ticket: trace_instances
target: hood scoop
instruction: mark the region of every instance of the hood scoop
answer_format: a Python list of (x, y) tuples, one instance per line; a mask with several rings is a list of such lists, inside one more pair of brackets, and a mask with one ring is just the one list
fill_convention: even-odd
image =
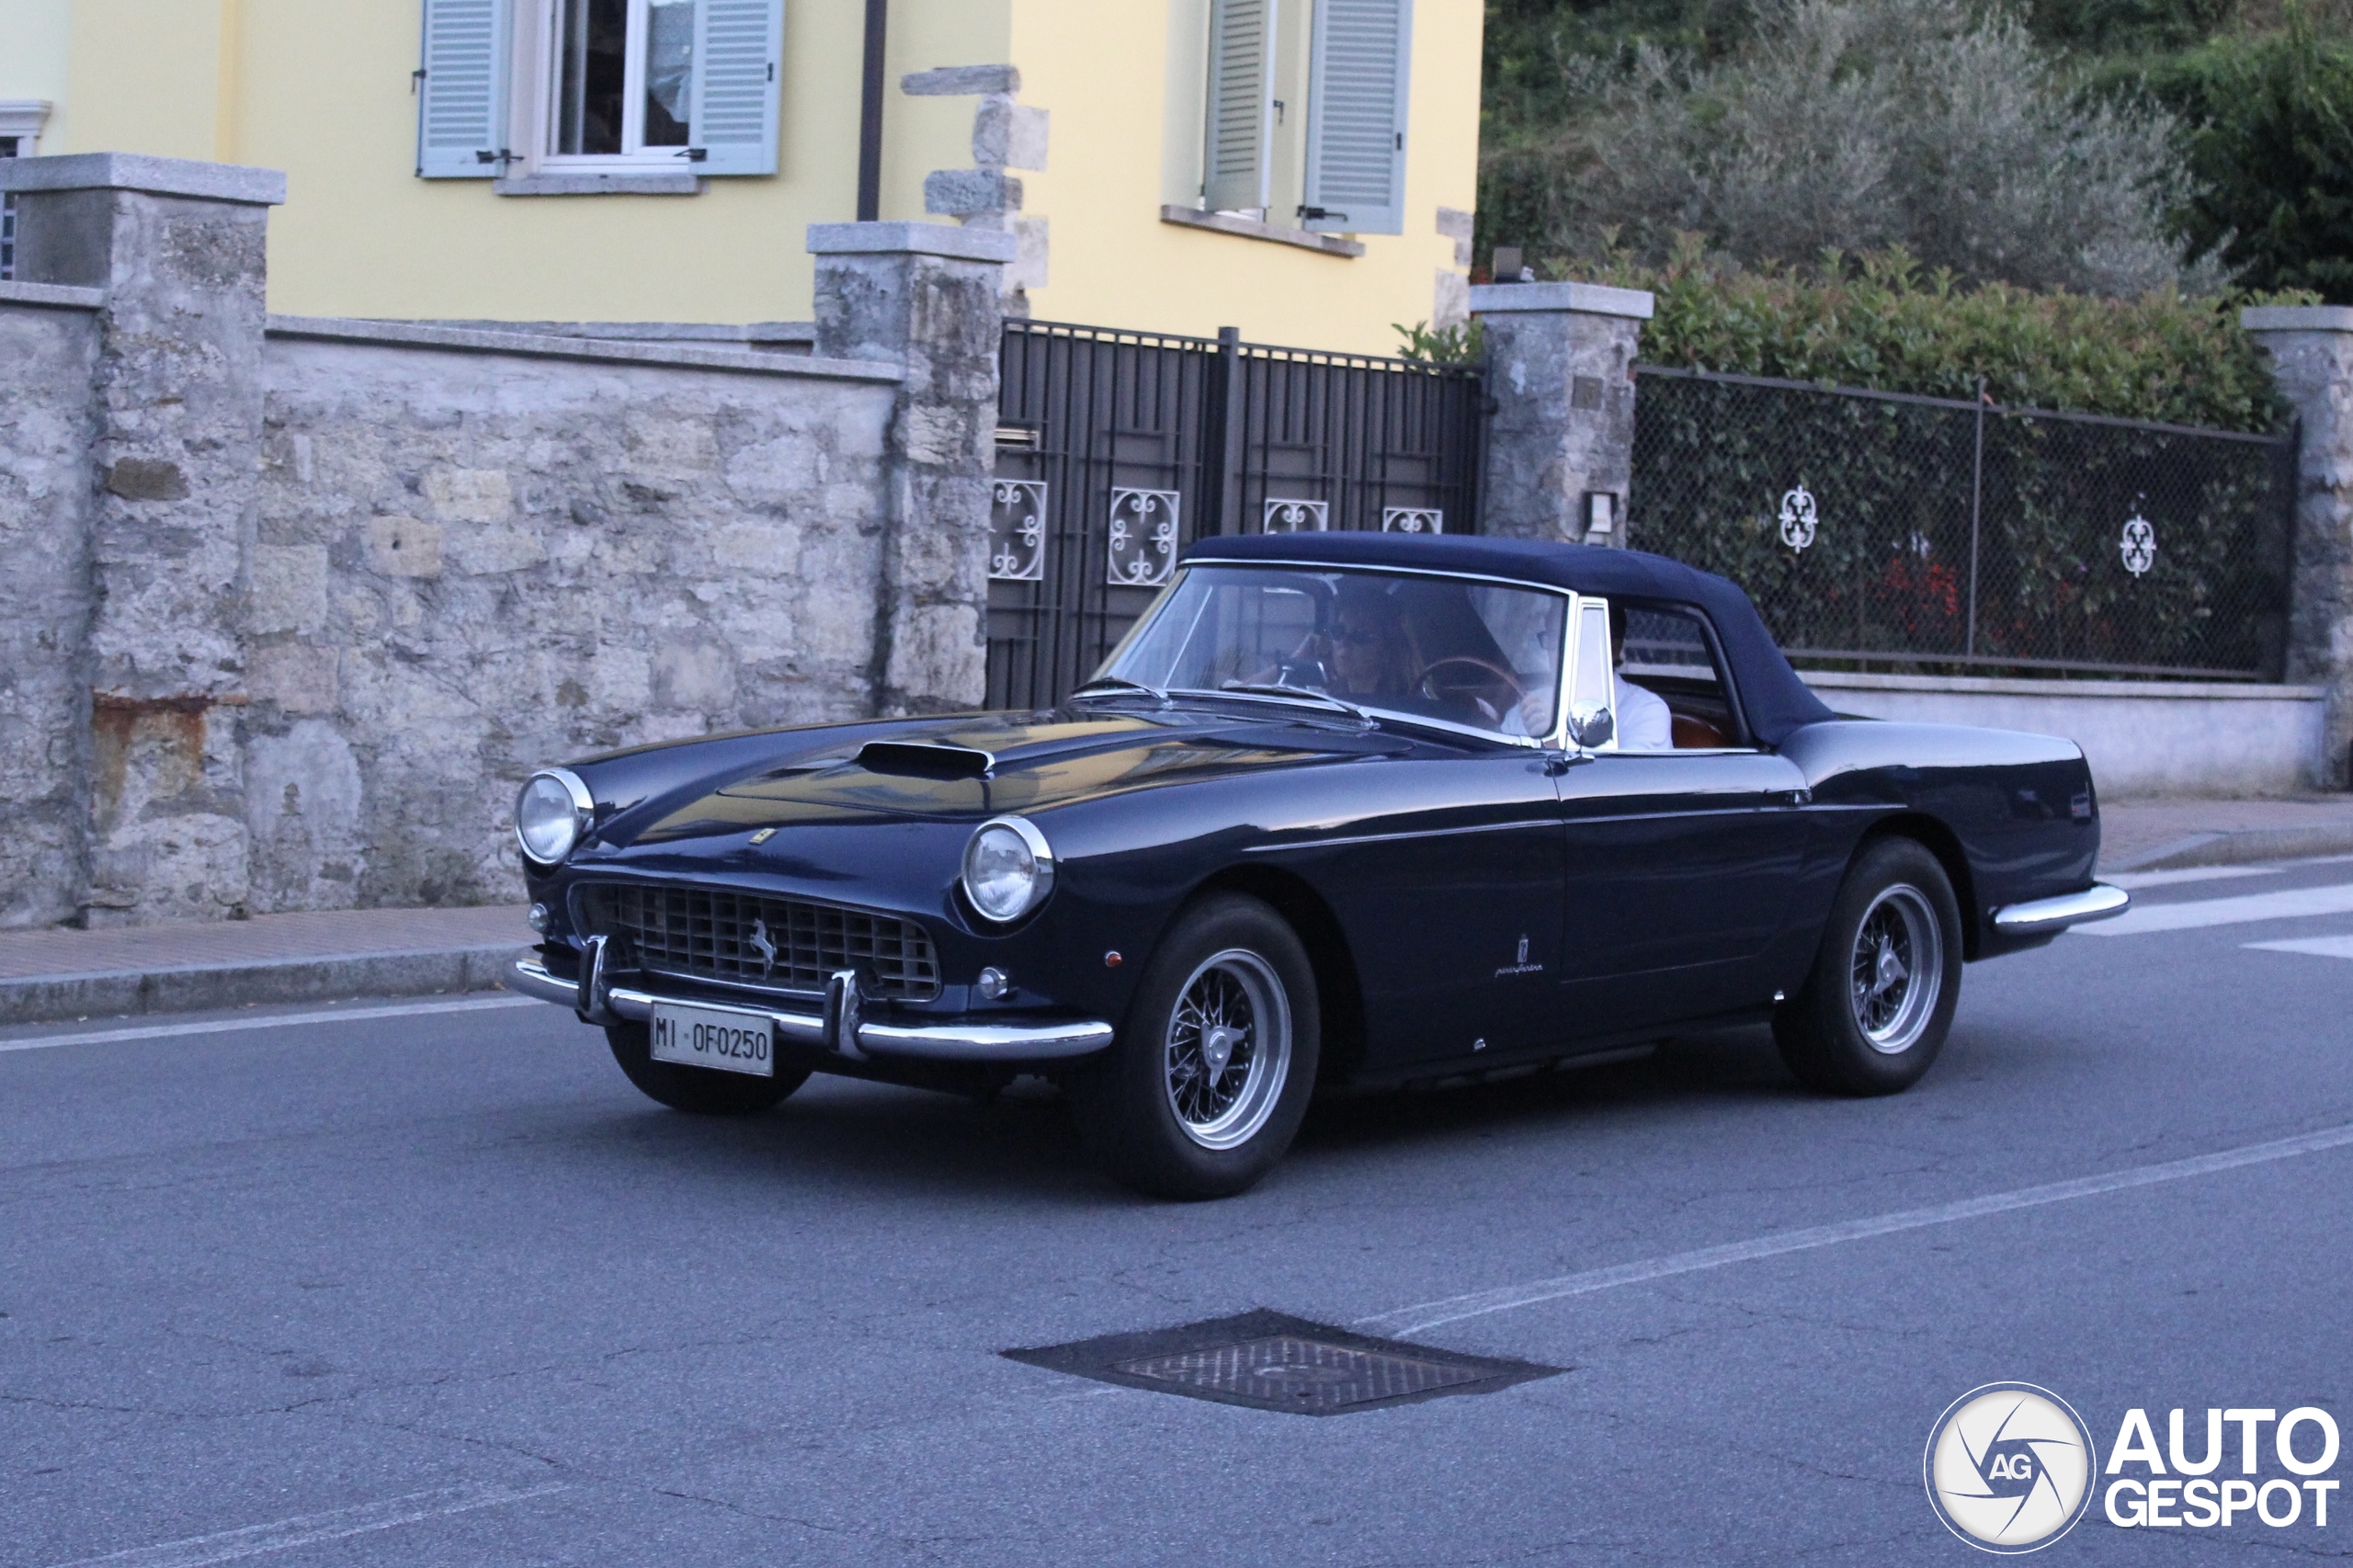
[(938, 779), (986, 778), (996, 765), (993, 754), (974, 748), (933, 743), (901, 741), (877, 741), (865, 744), (856, 756), (857, 765), (872, 773)]

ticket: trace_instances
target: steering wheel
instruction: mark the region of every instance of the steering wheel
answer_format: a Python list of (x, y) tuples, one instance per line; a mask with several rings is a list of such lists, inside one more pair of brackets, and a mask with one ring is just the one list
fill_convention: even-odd
[[(1509, 691), (1511, 704), (1518, 704), (1526, 695), (1523, 686), (1511, 671), (1474, 656), (1456, 655), (1438, 658), (1424, 667), (1415, 680), (1415, 689), (1433, 700), (1447, 701), (1478, 699), (1480, 689), (1498, 682)], [(1478, 672), (1481, 679), (1441, 681), (1436, 678), (1437, 672), (1450, 666), (1466, 666)]]

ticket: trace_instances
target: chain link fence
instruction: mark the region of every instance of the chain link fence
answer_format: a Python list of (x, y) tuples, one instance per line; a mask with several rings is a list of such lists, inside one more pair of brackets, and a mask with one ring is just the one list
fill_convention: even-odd
[(1802, 664), (1956, 672), (2280, 679), (2286, 657), (2295, 439), (1736, 376), (1642, 367), (1627, 542), (1729, 576), (1748, 591), (1785, 650)]

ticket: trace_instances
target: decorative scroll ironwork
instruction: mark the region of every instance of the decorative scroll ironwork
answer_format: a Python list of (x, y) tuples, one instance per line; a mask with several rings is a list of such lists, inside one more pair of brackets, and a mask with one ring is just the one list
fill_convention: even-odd
[(1802, 551), (1813, 542), (1817, 535), (1818, 517), (1815, 500), (1803, 483), (1783, 494), (1779, 511), (1779, 529), (1781, 541), (1794, 551)]
[(1154, 587), (1165, 585), (1172, 576), (1176, 555), (1180, 496), (1178, 491), (1114, 487), (1110, 496), (1107, 582), (1112, 585)]
[(1324, 532), (1329, 528), (1329, 503), (1325, 501), (1268, 497), (1264, 500), (1262, 510), (1262, 532), (1272, 534), (1306, 531)]
[(1044, 543), (1048, 487), (1045, 482), (998, 479), (993, 482), (989, 575), (992, 581), (1035, 582), (1043, 579), (1045, 555)]
[(1420, 534), (1439, 534), (1444, 532), (1444, 511), (1439, 508), (1408, 507), (1384, 507), (1382, 513), (1381, 530)]
[(2120, 540), (2120, 552), (2122, 564), (2137, 581), (2155, 563), (2156, 547), (2153, 525), (2137, 511), (2124, 525)]

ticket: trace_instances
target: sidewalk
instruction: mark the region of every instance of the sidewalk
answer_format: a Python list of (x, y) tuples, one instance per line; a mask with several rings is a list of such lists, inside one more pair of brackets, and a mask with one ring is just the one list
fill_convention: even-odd
[(494, 987), (503, 960), (535, 939), (518, 905), (450, 909), (356, 910), (266, 915), (248, 920), (84, 931), (58, 928), (0, 931), (0, 1025), (351, 997), (415, 995)]
[(2101, 873), (2237, 864), (2353, 852), (2353, 793), (2274, 800), (2168, 801), (2101, 803)]
[[(414, 995), (494, 988), (505, 959), (534, 939), (519, 905), (469, 908), (363, 910), (267, 915), (246, 921), (87, 931), (51, 928), (0, 931), (0, 1025), (354, 997)], [(2353, 852), (2353, 794), (2276, 801), (2129, 802), (2103, 806), (2101, 873), (2231, 864)]]

